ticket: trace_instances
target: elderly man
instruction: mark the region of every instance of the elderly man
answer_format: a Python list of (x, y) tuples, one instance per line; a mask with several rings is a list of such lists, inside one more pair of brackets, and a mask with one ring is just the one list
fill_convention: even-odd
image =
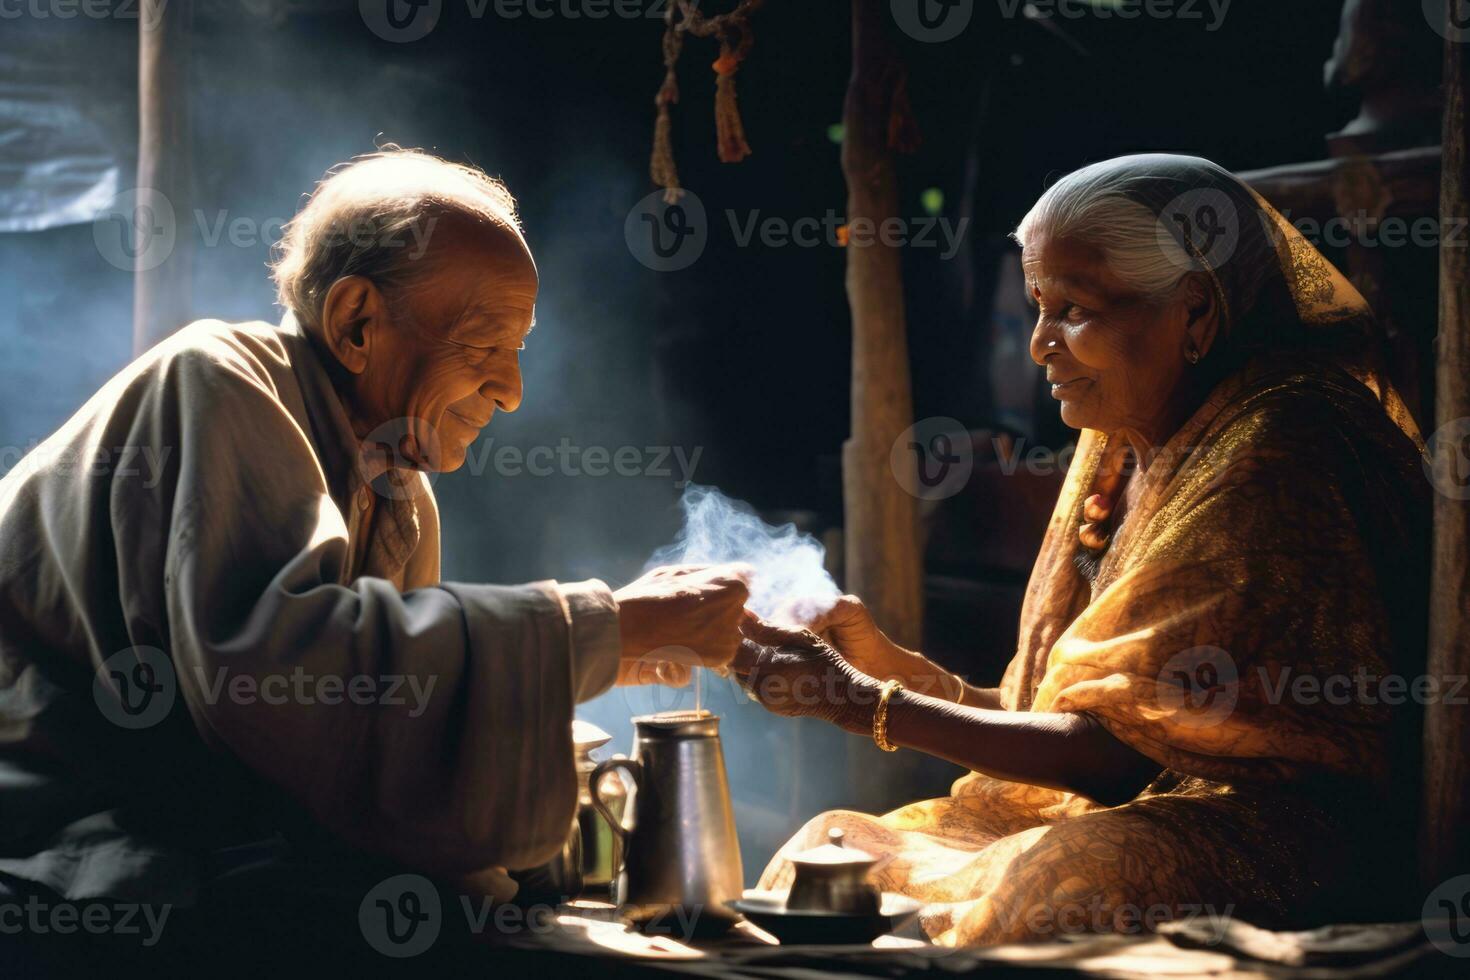
[[(425, 473), (453, 471), (495, 411), (515, 411), (523, 399), (518, 357), (532, 328), (539, 279), (506, 189), (480, 172), (415, 152), (392, 150), (359, 160), (325, 179), (286, 232), (274, 270), (286, 316), (281, 326), (203, 321), (183, 329), (117, 375), (0, 484), (0, 894), (40, 894), (52, 901), (122, 900), (185, 907), (241, 866), (339, 851), (497, 895), (514, 889), (500, 871), (544, 863), (564, 842), (577, 798), (570, 729), (574, 705), (621, 683), (687, 678), (689, 664), (723, 665), (735, 654), (746, 587), (739, 567), (659, 569), (615, 594), (599, 581), (501, 586), (440, 582), (440, 521)], [(158, 472), (98, 465), (100, 447), (124, 447), (159, 464)]]

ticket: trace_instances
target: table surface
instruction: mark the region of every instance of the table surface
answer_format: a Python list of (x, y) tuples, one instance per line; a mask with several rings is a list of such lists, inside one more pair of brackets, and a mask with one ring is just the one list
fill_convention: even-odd
[(643, 933), (626, 927), (610, 904), (584, 901), (560, 907), (551, 927), (514, 937), (508, 944), (518, 949), (595, 960), (585, 966), (609, 977), (654, 972), (703, 977), (809, 978), (813, 976), (892, 977), (925, 974), (954, 975), (987, 971), (994, 975), (1113, 977), (1312, 978), (1316, 980), (1362, 980), (1384, 977), (1463, 977), (1470, 974), (1470, 959), (1446, 956), (1428, 942), (1421, 922), (1328, 926), (1306, 932), (1278, 933), (1256, 928), (1237, 920), (1200, 920), (1166, 924), (1157, 935), (1081, 935), (1025, 944), (959, 949), (936, 946), (915, 935), (888, 935), (867, 946), (780, 946), (773, 937), (744, 921), (716, 939), (686, 939), (680, 935)]

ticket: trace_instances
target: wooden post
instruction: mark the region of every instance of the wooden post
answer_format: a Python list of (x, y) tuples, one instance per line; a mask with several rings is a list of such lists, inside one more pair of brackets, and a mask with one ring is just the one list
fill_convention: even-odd
[[(1437, 446), (1436, 467), (1440, 491), (1435, 494), (1429, 629), (1429, 675), (1442, 678), (1470, 676), (1470, 628), (1466, 615), (1470, 597), (1470, 501), (1443, 491), (1450, 469), (1458, 465), (1470, 413), (1470, 256), (1462, 243), (1440, 245), (1439, 328), (1437, 342), (1435, 426), (1455, 425), (1454, 439)], [(1438, 698), (1425, 707), (1425, 789), (1421, 871), (1429, 888), (1470, 868), (1470, 709)], [(1461, 34), (1451, 22), (1447, 29), (1444, 86), (1445, 96), (1440, 214), (1445, 235), (1470, 213), (1470, 161), (1467, 157), (1467, 89), (1470, 85), (1470, 41), (1456, 40)]]
[[(192, 319), (192, 229), (191, 160), (188, 119), (189, 66), (193, 9), (192, 0), (142, 0), (139, 18), (139, 128), (135, 244), (138, 251), (134, 273), (133, 353), (141, 352)], [(164, 249), (156, 235), (171, 241), (171, 247)]]
[[(879, 625), (900, 645), (918, 647), (922, 628), (922, 570), (917, 521), (917, 499), (898, 482), (890, 466), (890, 450), (913, 419), (900, 251), (875, 239), (885, 219), (898, 217), (898, 191), (889, 139), (890, 112), (897, 75), (893, 54), (885, 38), (883, 16), (888, 4), (873, 0), (852, 0), (852, 72), (845, 100), (842, 163), (848, 189), (847, 217), (851, 238), (847, 251), (846, 284), (852, 323), (851, 434), (843, 449), (843, 482), (845, 513), (845, 583), (848, 590), (864, 598)], [(856, 229), (866, 230), (864, 245), (858, 246)]]

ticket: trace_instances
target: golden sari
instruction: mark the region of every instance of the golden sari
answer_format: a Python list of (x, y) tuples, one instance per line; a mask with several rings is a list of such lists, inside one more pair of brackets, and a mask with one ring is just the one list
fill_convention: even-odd
[[(1141, 494), (1089, 581), (1075, 562), (1082, 502), (1091, 492), (1109, 441), (1104, 433), (1084, 430), (1030, 580), (1022, 611), (1019, 648), (1000, 685), (1008, 711), (1089, 712), (1119, 739), (1164, 767), (1150, 788), (1126, 804), (1107, 808), (1080, 796), (971, 773), (956, 782), (949, 797), (912, 804), (879, 817), (838, 810), (815, 818), (772, 859), (759, 887), (778, 890), (790, 884), (789, 854), (819, 842), (830, 827), (842, 827), (850, 843), (883, 858), (874, 881), (925, 902), (920, 925), (939, 943), (965, 945), (1047, 938), (1070, 932), (1141, 931), (1164, 921), (1214, 913), (1274, 926), (1381, 914), (1356, 897), (1389, 898), (1394, 862), (1407, 871), (1411, 844), (1414, 714), (1396, 680), (1422, 673), (1424, 537), (1428, 493), (1412, 423), (1389, 387), (1357, 358), (1256, 347), (1237, 364), (1139, 476)], [(1354, 289), (1259, 198), (1243, 196), (1269, 233), (1236, 249), (1236, 258), (1276, 258), (1299, 327), (1341, 326), (1366, 307)], [(1269, 282), (1256, 267), (1249, 284), (1211, 268), (1239, 329), (1270, 330)]]

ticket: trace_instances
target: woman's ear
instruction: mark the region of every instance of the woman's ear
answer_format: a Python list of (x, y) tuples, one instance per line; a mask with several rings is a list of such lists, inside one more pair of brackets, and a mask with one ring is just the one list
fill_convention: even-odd
[(322, 308), (322, 340), (345, 369), (354, 374), (360, 374), (366, 369), (374, 338), (387, 324), (386, 304), (375, 284), (363, 276), (349, 276), (338, 280), (330, 287)]
[(1192, 272), (1186, 275), (1181, 285), (1181, 298), (1184, 304), (1186, 319), (1186, 358), (1191, 350), (1198, 352), (1195, 361), (1207, 355), (1217, 338), (1221, 315), (1216, 292), (1209, 277), (1205, 273)]

